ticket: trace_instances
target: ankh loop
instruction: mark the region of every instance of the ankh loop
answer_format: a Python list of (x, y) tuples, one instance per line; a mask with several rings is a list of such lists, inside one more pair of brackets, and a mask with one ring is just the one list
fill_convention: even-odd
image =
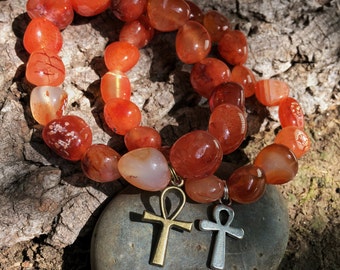
[[(207, 220), (200, 220), (199, 225), (200, 230), (211, 231), (217, 231), (217, 233), (213, 250), (212, 255), (210, 266), (213, 269), (219, 270), (223, 270), (225, 266), (225, 262), (226, 234), (233, 237), (238, 239), (242, 239), (244, 235), (244, 230), (241, 228), (234, 228), (230, 226), (234, 218), (234, 213), (233, 209), (227, 206), (220, 204), (215, 207), (213, 212), (213, 216), (216, 222), (214, 222)], [(222, 224), (220, 218), (220, 213), (225, 210), (228, 214), (227, 222), (224, 224)]]
[[(162, 229), (154, 255), (151, 264), (162, 266), (164, 265), (169, 234), (171, 228), (176, 227), (183, 230), (191, 231), (193, 223), (192, 222), (176, 221), (175, 219), (179, 214), (183, 208), (186, 202), (186, 198), (185, 194), (182, 189), (175, 186), (172, 186), (165, 189), (162, 193), (160, 199), (160, 204), (161, 212), (162, 216), (158, 216), (148, 212), (144, 211), (142, 220), (145, 221), (154, 222), (162, 224)], [(180, 196), (180, 204), (175, 211), (171, 217), (168, 217), (168, 213), (167, 213), (165, 205), (166, 193), (171, 191), (176, 191)]]

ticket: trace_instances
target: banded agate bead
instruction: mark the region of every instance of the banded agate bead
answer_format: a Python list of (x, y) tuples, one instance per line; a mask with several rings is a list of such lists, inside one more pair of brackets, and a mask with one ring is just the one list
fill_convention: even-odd
[(103, 77), (101, 79), (100, 88), (101, 92), (101, 96), (104, 102), (106, 103), (112, 98), (120, 98), (124, 99), (129, 100), (131, 95), (131, 86), (130, 81), (126, 74), (118, 70), (113, 70), (106, 73), (105, 73)]
[(255, 94), (255, 86), (256, 80), (254, 75), (252, 71), (246, 67), (242, 65), (237, 65), (235, 66), (234, 66), (231, 72), (230, 81), (235, 82), (241, 84), (244, 88), (244, 94), (246, 98), (247, 98)]
[(300, 128), (304, 128), (304, 116), (303, 111), (298, 101), (293, 98), (289, 97), (282, 99), (280, 103), (279, 104), (279, 113), (278, 111), (280, 122), (282, 127), (292, 126), (296, 126)]
[(72, 2), (73, 9), (80, 15), (87, 17), (98, 15), (104, 11), (109, 8), (111, 0), (71, 0)]
[(133, 128), (126, 133), (124, 137), (124, 141), (126, 146), (129, 151), (131, 151), (138, 148), (150, 147), (158, 149), (162, 148), (161, 147), (161, 137), (159, 133), (154, 129), (150, 127), (144, 126), (140, 126)]
[(211, 10), (206, 13), (205, 14), (203, 20), (203, 24), (208, 31), (211, 37), (213, 43), (214, 42), (219, 42), (219, 41), (223, 36), (226, 32), (226, 31), (231, 29), (231, 25), (229, 21), (225, 16), (218, 12), (214, 10)]
[(122, 21), (126, 22), (130, 22), (138, 19), (142, 14), (145, 11), (146, 7), (147, 0), (112, 0), (111, 3), (111, 8), (113, 13), (116, 17)]
[(224, 185), (225, 185), (224, 181), (213, 175), (200, 179), (185, 179), (185, 190), (188, 197), (194, 201), (200, 203), (208, 203), (216, 201), (222, 198), (224, 194)]
[(255, 93), (257, 100), (261, 103), (266, 106), (278, 106), (281, 101), (282, 100), (288, 97), (290, 91), (289, 87), (285, 82), (273, 79), (264, 79), (266, 80), (261, 80), (256, 82), (255, 87)]
[(52, 120), (63, 116), (67, 101), (68, 96), (66, 92), (59, 87), (45, 86), (38, 86), (40, 87), (35, 87), (32, 91), (30, 95), (30, 106), (33, 118), (41, 125), (45, 125)]
[(296, 158), (293, 152), (287, 147), (283, 145), (279, 144), (271, 144), (262, 149), (256, 157), (254, 161), (254, 165), (261, 168), (264, 172), (266, 179), (266, 183), (271, 184), (283, 184), (290, 181), (294, 178), (298, 171), (298, 163)]
[(43, 139), (47, 146), (49, 147), (56, 153), (63, 158), (72, 161), (76, 161), (80, 160), (87, 149), (91, 146), (92, 142), (92, 132), (90, 128), (84, 120), (77, 116), (69, 115), (50, 121), (44, 128), (42, 134)]
[(206, 131), (198, 130), (187, 133), (179, 138), (173, 145), (170, 151), (169, 159), (172, 166), (178, 175), (185, 179), (197, 179), (204, 178), (214, 173), (221, 164), (223, 153), (220, 144), (216, 138)]
[(167, 161), (160, 151), (154, 148), (140, 148), (131, 151), (122, 156), (118, 162), (118, 169), (123, 178), (136, 187), (144, 190), (151, 191), (157, 191), (162, 190), (169, 184), (171, 176), (169, 170)]

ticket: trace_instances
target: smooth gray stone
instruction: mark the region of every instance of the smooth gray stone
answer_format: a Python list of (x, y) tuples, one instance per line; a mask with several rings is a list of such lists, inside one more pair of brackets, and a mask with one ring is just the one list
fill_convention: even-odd
[[(160, 193), (152, 193), (144, 192), (132, 188), (128, 188), (114, 198), (103, 211), (93, 233), (91, 251), (91, 260), (92, 270), (135, 269), (159, 269), (161, 267), (149, 264), (152, 259), (152, 255), (155, 250), (162, 226), (156, 223), (142, 222), (142, 217), (144, 210), (161, 216), (159, 197)], [(257, 202), (247, 205), (232, 204), (236, 216), (230, 226), (243, 229), (245, 234), (243, 239), (234, 239), (226, 235), (225, 269), (264, 270), (277, 268), (284, 254), (288, 240), (289, 228), (288, 216), (285, 202), (281, 195), (274, 186), (267, 186), (266, 194)], [(214, 244), (215, 233), (208, 231), (199, 231), (198, 220), (207, 219), (214, 221), (212, 217), (213, 205), (197, 204), (188, 201), (176, 220), (194, 222), (191, 232), (183, 231), (174, 228), (170, 229), (166, 257), (163, 269), (177, 270), (182, 269), (209, 269), (212, 251)], [(180, 200), (173, 194), (168, 196), (167, 202), (171, 201), (173, 212)]]

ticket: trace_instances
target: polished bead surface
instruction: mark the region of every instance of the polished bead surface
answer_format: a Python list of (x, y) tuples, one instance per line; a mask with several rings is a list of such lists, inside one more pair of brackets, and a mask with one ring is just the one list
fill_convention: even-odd
[(229, 198), (233, 201), (243, 204), (252, 203), (256, 201), (261, 198), (265, 191), (265, 184), (266, 184), (264, 172), (258, 167), (254, 165), (250, 164), (241, 167), (234, 171), (233, 173), (226, 182), (228, 189)]
[(298, 163), (296, 158), (293, 152), (287, 147), (283, 145), (279, 144), (271, 144), (262, 149), (256, 157), (254, 161), (254, 165), (260, 167), (264, 172), (266, 179), (266, 183), (271, 184), (283, 184), (293, 179), (298, 171)]
[(273, 79), (264, 79), (266, 80), (261, 80), (256, 82), (255, 87), (255, 93), (257, 100), (261, 103), (266, 106), (274, 106), (279, 105), (280, 101), (288, 97), (290, 91), (289, 87), (285, 82)]
[(24, 34), (23, 41), (24, 46), (26, 50), (30, 53), (34, 51), (41, 50), (43, 49), (49, 52), (57, 54), (61, 50), (63, 42), (62, 36), (58, 27), (57, 27), (51, 22), (45, 18), (39, 17), (31, 20), (26, 29)]
[(40, 87), (35, 87), (32, 91), (30, 95), (30, 107), (32, 114), (33, 118), (41, 125), (45, 125), (52, 120), (63, 116), (65, 108), (67, 103), (67, 99), (68, 95), (65, 91), (58, 87), (44, 86), (38, 86)]
[(189, 5), (190, 9), (189, 19), (195, 21), (199, 22), (199, 23), (203, 24), (203, 19), (204, 15), (200, 7), (193, 2), (191, 1), (187, 1), (185, 2)]
[(247, 59), (248, 55), (248, 50), (246, 37), (245, 36), (241, 31), (235, 30), (231, 31), (231, 30), (226, 32), (220, 40), (218, 44), (218, 50), (221, 55), (229, 64), (234, 65), (241, 65), (245, 63)]
[(289, 127), (284, 127), (277, 135), (274, 142), (277, 144), (281, 144), (286, 146), (295, 154), (296, 158), (300, 158), (306, 153), (310, 150), (311, 144), (311, 142), (307, 134), (302, 130), (298, 127), (294, 126), (287, 126)]
[(150, 127), (144, 126), (140, 126), (133, 128), (126, 133), (124, 137), (124, 141), (127, 148), (130, 151), (138, 148), (151, 147), (158, 149), (162, 148), (161, 147), (161, 137), (158, 131)]
[(170, 151), (170, 162), (177, 174), (186, 179), (192, 178), (197, 179), (203, 178), (213, 174), (219, 166), (222, 160), (223, 153), (218, 140), (206, 131), (198, 130), (187, 133), (179, 138), (173, 145)]
[(282, 99), (279, 104), (279, 113), (278, 111), (280, 122), (282, 127), (292, 126), (296, 126), (300, 128), (304, 128), (304, 114), (301, 106), (297, 100), (293, 98), (289, 97)]
[(121, 156), (117, 152), (110, 147), (106, 145), (102, 144), (92, 144), (86, 151), (83, 156), (81, 160), (81, 166), (84, 173), (87, 177), (94, 181), (99, 182), (108, 182), (116, 180), (120, 178), (120, 174), (118, 170), (118, 162)]
[(131, 95), (131, 86), (130, 81), (126, 74), (118, 70), (113, 70), (106, 73), (105, 73), (103, 77), (101, 79), (100, 88), (101, 92), (101, 96), (104, 102), (108, 102), (111, 98), (120, 98), (124, 99), (129, 100)]
[(147, 14), (150, 21), (151, 26), (156, 29), (162, 32), (168, 32), (176, 30), (183, 25), (189, 19), (190, 13), (190, 8), (188, 4), (183, 0), (149, 0), (147, 4)]
[(234, 105), (228, 104), (222, 104), (217, 107), (213, 111), (210, 116), (208, 129), (211, 134), (216, 138), (217, 138), (221, 145), (224, 155), (228, 154), (236, 150), (240, 146), (244, 139), (246, 134), (247, 128), (247, 123), (245, 115), (243, 111), (238, 107)]
[(205, 98), (209, 98), (214, 88), (222, 83), (227, 82), (230, 77), (230, 69), (225, 63), (220, 60), (216, 58), (212, 58), (208, 57), (196, 63), (193, 67), (191, 71), (190, 78), (191, 83), (195, 91)]
[(111, 3), (111, 8), (114, 15), (119, 19), (125, 22), (130, 22), (138, 19), (146, 9), (146, 6), (147, 0), (112, 0)]
[(255, 94), (255, 86), (256, 80), (254, 74), (251, 70), (246, 67), (242, 65), (237, 65), (235, 66), (234, 66), (231, 72), (230, 81), (235, 82), (241, 84), (244, 88), (244, 94), (246, 98), (247, 98)]
[(188, 197), (194, 201), (200, 203), (208, 203), (216, 201), (223, 197), (224, 193), (224, 185), (225, 185), (224, 181), (213, 175), (200, 179), (185, 179), (185, 191)]
[(112, 98), (104, 105), (104, 118), (106, 123), (111, 130), (116, 133), (120, 135), (124, 135), (131, 129), (140, 125), (141, 119), (141, 113), (138, 107), (131, 101), (119, 98)]
[(61, 30), (66, 28), (72, 22), (74, 17), (74, 13), (72, 5), (71, 0), (27, 0), (26, 7), (27, 13), (31, 19), (39, 17), (43, 17), (47, 19), (57, 26)]
[(73, 9), (79, 14), (86, 17), (94, 16), (99, 14), (109, 8), (111, 1), (112, 0), (71, 0), (72, 2)]
[(226, 31), (231, 29), (231, 25), (229, 21), (225, 16), (218, 12), (214, 10), (210, 10), (204, 14), (203, 23), (203, 24), (208, 31), (211, 37), (213, 43), (214, 42), (218, 42), (226, 32)]
[(183, 25), (178, 31), (176, 38), (176, 51), (177, 55), (181, 61), (187, 64), (191, 64), (196, 63), (200, 61), (206, 57), (209, 53), (211, 49), (211, 41), (210, 36), (206, 29), (199, 23), (194, 21), (189, 21)]
[(30, 56), (26, 66), (26, 79), (31, 83), (38, 86), (58, 86), (64, 82), (65, 76), (65, 67), (60, 57), (56, 54), (45, 51), (34, 51)]
[(56, 153), (63, 158), (72, 161), (76, 161), (80, 160), (87, 149), (91, 146), (92, 142), (92, 132), (90, 128), (84, 120), (80, 117), (71, 115), (69, 115), (50, 121), (44, 128), (42, 134), (43, 139), (46, 144)]
[(238, 107), (243, 111), (245, 111), (245, 102), (244, 89), (240, 84), (233, 82), (226, 82), (228, 83), (223, 83), (219, 85), (214, 88), (211, 95), (209, 99), (209, 106), (211, 111), (213, 111), (218, 105), (225, 104), (225, 103), (234, 105)]
[(118, 169), (123, 178), (136, 187), (144, 190), (151, 191), (157, 191), (162, 190), (169, 184), (170, 180), (170, 173), (167, 161), (160, 151), (154, 148), (140, 148), (129, 152), (122, 156), (118, 163)]
[(110, 70), (119, 70), (123, 72), (126, 72), (136, 65), (139, 59), (140, 55), (139, 51), (137, 47), (127, 42), (123, 41), (116, 41), (107, 46), (104, 52), (104, 60), (106, 67)]

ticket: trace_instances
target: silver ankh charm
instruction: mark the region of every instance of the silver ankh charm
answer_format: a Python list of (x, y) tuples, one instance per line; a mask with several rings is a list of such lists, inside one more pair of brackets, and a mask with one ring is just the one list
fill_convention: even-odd
[[(241, 228), (234, 228), (230, 226), (234, 218), (234, 211), (230, 207), (220, 204), (215, 207), (213, 212), (213, 216), (216, 222), (214, 222), (207, 220), (200, 220), (199, 225), (200, 230), (209, 231), (217, 231), (217, 233), (214, 245), (210, 267), (215, 270), (223, 270), (225, 266), (225, 260), (226, 234), (230, 236), (238, 239), (242, 239), (244, 235), (244, 230)], [(220, 212), (225, 210), (228, 214), (228, 218), (226, 223), (222, 225), (220, 218)]]

